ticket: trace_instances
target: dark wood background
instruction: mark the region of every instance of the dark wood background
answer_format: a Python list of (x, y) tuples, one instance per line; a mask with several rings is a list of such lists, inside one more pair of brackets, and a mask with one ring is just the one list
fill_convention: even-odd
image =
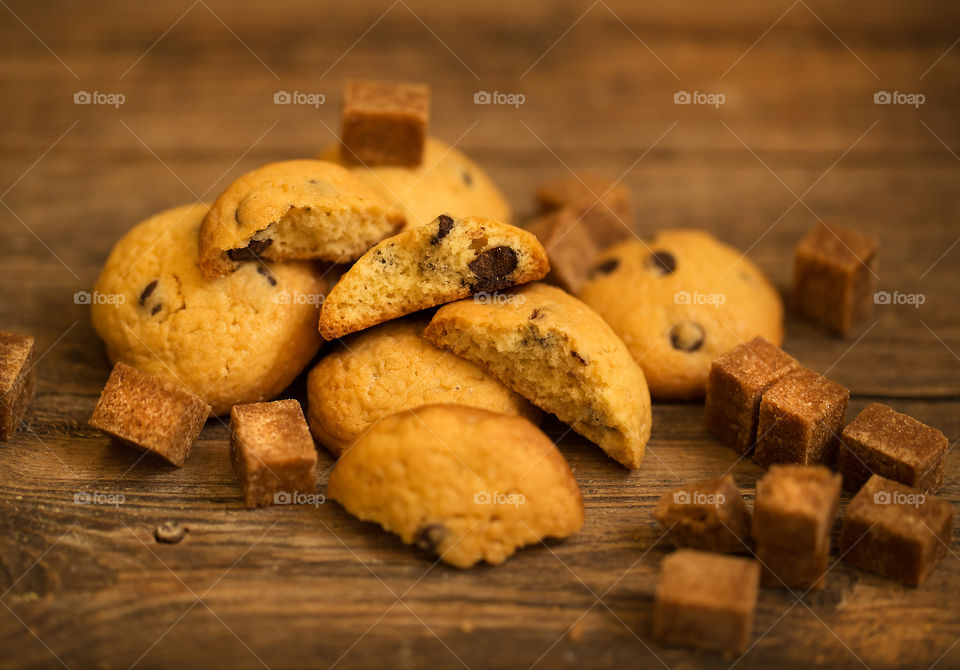
[[(351, 75), (428, 81), (433, 87), (433, 132), (469, 152), (501, 183), (521, 217), (533, 211), (532, 189), (537, 180), (591, 169), (623, 177), (636, 196), (638, 232), (664, 226), (701, 226), (745, 250), (784, 288), (790, 279), (792, 246), (818, 219), (852, 225), (882, 238), (881, 289), (924, 296), (923, 306), (881, 305), (853, 338), (840, 341), (789, 318), (787, 350), (852, 390), (851, 414), (878, 398), (943, 430), (953, 444), (960, 436), (960, 323), (957, 318), (960, 211), (960, 5), (932, 0), (902, 1), (564, 2), (329, 2), (192, 0), (82, 3), (5, 0), (0, 8), (0, 123), (1, 329), (37, 336), (40, 385), (23, 430), (0, 450), (0, 664), (6, 667), (636, 667), (960, 667), (960, 550), (955, 539), (943, 564), (921, 588), (904, 588), (841, 563), (830, 572), (828, 589), (800, 600), (786, 590), (761, 592), (752, 647), (741, 659), (661, 647), (651, 639), (651, 595), (666, 548), (650, 514), (660, 494), (681, 482), (732, 470), (750, 498), (760, 470), (705, 435), (700, 404), (657, 404), (647, 462), (630, 475), (574, 434), (560, 441), (586, 497), (587, 526), (571, 540), (522, 550), (503, 566), (459, 571), (442, 565), (331, 505), (245, 510), (227, 458), (228, 433), (219, 422), (209, 422), (185, 468), (175, 469), (111, 444), (86, 425), (109, 367), (77, 291), (90, 288), (115, 239), (156, 210), (215, 196), (232, 178), (269, 160), (308, 156), (335, 138), (341, 81)], [(279, 90), (325, 94), (321, 108), (272, 104)], [(672, 104), (680, 90), (725, 94), (721, 108)], [(525, 94), (521, 107), (473, 105), (478, 90)], [(171, 519), (190, 528), (176, 546), (156, 543), (152, 529)], [(950, 452), (942, 496), (960, 501), (960, 455)], [(923, 106), (874, 105), (880, 90), (925, 94)], [(124, 94), (121, 107), (72, 104), (77, 91)], [(79, 490), (125, 496), (119, 507), (73, 504)], [(321, 492), (332, 461), (320, 453)], [(546, 431), (559, 438), (563, 426), (547, 422)], [(302, 397), (302, 379), (289, 393)]]

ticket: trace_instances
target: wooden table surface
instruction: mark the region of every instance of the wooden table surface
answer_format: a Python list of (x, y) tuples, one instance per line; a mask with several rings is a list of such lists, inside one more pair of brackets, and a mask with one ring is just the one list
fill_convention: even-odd
[[(115, 445), (86, 425), (110, 366), (76, 292), (90, 289), (113, 243), (130, 227), (158, 210), (216, 196), (233, 178), (270, 160), (307, 156), (334, 139), (343, 78), (366, 76), (424, 81), (433, 85), (433, 132), (475, 157), (503, 187), (521, 218), (532, 213), (532, 188), (540, 179), (595, 169), (623, 179), (636, 196), (638, 233), (664, 226), (700, 226), (748, 252), (782, 289), (790, 281), (792, 245), (819, 219), (848, 224), (882, 238), (880, 288), (924, 303), (880, 305), (853, 338), (836, 340), (790, 317), (786, 350), (852, 390), (852, 414), (878, 399), (943, 430), (953, 445), (960, 436), (960, 323), (956, 317), (960, 235), (960, 5), (932, 0), (889, 2), (806, 0), (641, 3), (609, 0), (565, 2), (329, 2), (192, 0), (82, 3), (3, 0), (0, 15), (2, 266), (0, 328), (37, 337), (39, 386), (24, 428), (0, 452), (0, 667), (568, 667), (625, 668), (960, 667), (960, 547), (957, 543), (923, 587), (906, 588), (840, 563), (829, 573), (829, 588), (801, 599), (783, 589), (761, 591), (751, 649), (740, 658), (662, 647), (651, 638), (651, 596), (666, 547), (652, 518), (653, 505), (669, 486), (731, 470), (750, 499), (760, 470), (704, 433), (701, 404), (655, 404), (653, 436), (643, 468), (629, 474), (575, 434), (559, 442), (582, 488), (587, 512), (584, 530), (568, 540), (521, 550), (503, 566), (456, 571), (347, 515), (337, 504), (245, 510), (228, 459), (228, 432), (217, 420), (209, 421), (184, 469), (174, 469)], [(941, 495), (960, 503), (960, 453), (952, 450)], [(323, 93), (323, 106), (274, 105), (277, 91)], [(180, 544), (158, 544), (152, 531), (167, 520), (190, 528)], [(522, 106), (473, 104), (480, 90), (524, 94)], [(724, 94), (720, 107), (673, 104), (679, 91)], [(124, 95), (121, 106), (73, 104), (79, 91)], [(123, 495), (117, 506), (74, 504), (78, 491)], [(873, 104), (880, 91), (924, 95), (923, 104)], [(324, 490), (332, 459), (321, 449), (318, 484)], [(555, 438), (564, 431), (554, 420), (544, 427)], [(288, 393), (303, 398), (302, 378)]]

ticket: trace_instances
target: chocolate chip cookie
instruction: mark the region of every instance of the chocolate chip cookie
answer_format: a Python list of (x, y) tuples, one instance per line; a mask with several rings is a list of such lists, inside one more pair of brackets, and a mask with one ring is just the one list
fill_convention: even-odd
[(317, 259), (338, 263), (354, 261), (372, 245), (398, 230), (403, 224), (403, 217), (353, 173), (339, 165), (316, 160), (294, 160), (268, 164), (244, 175), (231, 184), (216, 200), (204, 220), (199, 239), (199, 257), (202, 270), (207, 277), (216, 278), (236, 270), (242, 262), (258, 259), (278, 261)]
[(431, 225), (413, 228), (380, 242), (360, 258), (340, 279), (325, 300), (319, 320), (319, 332), (329, 340), (423, 309), (463, 298), (478, 292), (488, 293), (543, 277), (549, 269), (546, 253), (535, 235), (510, 225), (480, 217), (457, 219), (445, 214), (436, 218)]
[(627, 240), (614, 245), (598, 257), (579, 296), (609, 323), (626, 344), (634, 358), (642, 366), (653, 397), (665, 399), (689, 399), (703, 396), (712, 360), (741, 343), (760, 336), (779, 346), (783, 338), (783, 306), (777, 291), (761, 271), (740, 252), (718, 241), (707, 232), (695, 230), (671, 230), (660, 232), (645, 241)]
[[(350, 166), (350, 170), (389, 203), (398, 208), (405, 218), (407, 228), (430, 224), (439, 214), (446, 213), (456, 217), (479, 216), (511, 223), (511, 209), (504, 195), (490, 177), (473, 161), (460, 151), (435, 138), (427, 138), (421, 164), (416, 167), (382, 166)], [(317, 158), (343, 164), (342, 147), (338, 144), (322, 151)]]
[(470, 362), (437, 347), (420, 336), (428, 320), (411, 317), (382, 324), (351, 337), (343, 347), (325, 356), (310, 373), (308, 378), (309, 420), (313, 436), (338, 456), (383, 416), (429, 404), (452, 404), (465, 405), (502, 413), (523, 416), (533, 421), (539, 420), (539, 411), (520, 396)]
[(444, 306), (437, 311), (424, 333), (428, 340), (476, 363), (538, 407), (554, 414), (578, 432), (597, 444), (610, 456), (628, 468), (639, 468), (651, 430), (650, 397), (643, 373), (623, 343), (599, 315), (580, 301), (558, 288), (538, 282), (494, 296), (487, 301), (463, 300)]
[(209, 206), (197, 204), (163, 211), (133, 228), (115, 245), (95, 286), (95, 295), (105, 297), (92, 302), (92, 319), (112, 362), (120, 361), (186, 388), (210, 404), (215, 415), (226, 414), (233, 404), (266, 400), (282, 391), (315, 355), (322, 341), (315, 326), (326, 285), (313, 264), (302, 262), (279, 263), (245, 263), (234, 274), (213, 281), (203, 276), (198, 265), (197, 236)]
[(502, 564), (516, 549), (546, 537), (565, 538), (581, 529), (584, 519), (582, 496), (568, 465), (550, 439), (524, 418), (463, 406), (432, 405), (382, 418), (340, 458), (330, 476), (327, 493), (351, 514), (363, 520), (374, 521), (403, 540), (438, 555), (444, 562), (464, 569), (484, 560), (491, 564)]

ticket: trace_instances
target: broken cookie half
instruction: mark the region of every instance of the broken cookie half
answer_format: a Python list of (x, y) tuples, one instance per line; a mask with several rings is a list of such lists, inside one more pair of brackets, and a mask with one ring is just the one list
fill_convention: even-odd
[(500, 565), (521, 546), (538, 542), (545, 537), (564, 538), (580, 530), (585, 520), (581, 492), (567, 463), (550, 439), (526, 419), (463, 406), (429, 405), (382, 418), (339, 459), (330, 476), (327, 494), (360, 520), (377, 522), (388, 531), (398, 534), (404, 542), (437, 554), (444, 562), (464, 569), (482, 561)]
[(202, 223), (199, 240), (199, 258), (202, 271), (210, 279), (234, 272), (242, 262), (260, 259), (278, 261), (315, 259), (337, 263), (352, 262), (377, 242), (399, 230), (405, 224), (403, 215), (354, 174), (342, 166), (320, 160), (293, 160), (268, 164), (244, 175), (231, 184), (215, 202)]
[(652, 423), (649, 391), (641, 368), (635, 363), (626, 346), (599, 315), (580, 301), (558, 288), (538, 282), (501, 294), (501, 300), (487, 301), (462, 300), (439, 308), (424, 333), (424, 337), (435, 344), (475, 363), (538, 407), (555, 415), (579, 433), (599, 445), (609, 456), (628, 468), (635, 469), (641, 464)]
[(456, 218), (441, 214), (433, 223), (406, 231), (382, 241), (362, 256), (341, 278), (327, 296), (321, 310), (319, 329), (324, 338), (331, 340), (407, 314), (479, 293), (478, 302), (496, 300), (497, 296), (486, 295), (508, 287), (542, 278), (550, 270), (546, 252), (534, 235), (513, 226), (483, 217)]

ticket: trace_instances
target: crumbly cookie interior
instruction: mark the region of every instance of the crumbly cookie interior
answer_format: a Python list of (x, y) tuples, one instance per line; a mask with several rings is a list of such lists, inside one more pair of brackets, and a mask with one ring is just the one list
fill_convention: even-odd
[(453, 330), (449, 330), (441, 324), (434, 324), (430, 339), (443, 344), (458, 355), (478, 363), (493, 375), (543, 409), (554, 414), (575, 430), (600, 446), (618, 461), (630, 460), (625, 427), (605, 409), (603, 400), (594, 390), (586, 375), (587, 362), (557, 332), (543, 331), (534, 325), (526, 329), (498, 332), (482, 339)]
[[(255, 255), (268, 260), (287, 260), (316, 258), (320, 254), (324, 260), (332, 262), (346, 262), (360, 254), (369, 246), (369, 241), (387, 234), (396, 227), (386, 212), (378, 212), (369, 208), (349, 208), (342, 211), (319, 210), (308, 207), (292, 207), (281, 219), (255, 234), (247, 248), (225, 252), (234, 260), (241, 260), (234, 257), (250, 250), (250, 256)], [(257, 246), (263, 247), (261, 252), (254, 253)]]
[(455, 219), (444, 214), (428, 226), (422, 226), (383, 241), (362, 257), (341, 280), (328, 297), (322, 320), (333, 332), (334, 336), (373, 325), (424, 308), (465, 297), (478, 292), (492, 292), (526, 280), (536, 268), (519, 230), (497, 230), (496, 226)]

